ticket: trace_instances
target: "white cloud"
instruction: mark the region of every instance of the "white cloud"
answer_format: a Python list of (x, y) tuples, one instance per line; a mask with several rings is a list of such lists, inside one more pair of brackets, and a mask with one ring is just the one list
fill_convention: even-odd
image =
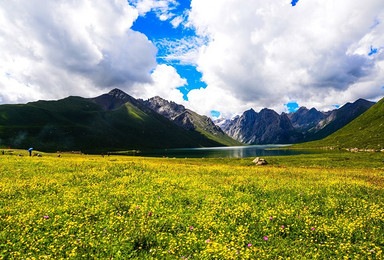
[(162, 55), (158, 55), (158, 57), (164, 60), (169, 63), (174, 63), (186, 65), (196, 65), (199, 54), (201, 47), (207, 43), (207, 39), (200, 37), (192, 36), (174, 40), (168, 39), (162, 39), (155, 42), (155, 44), (158, 48), (162, 50)]
[[(230, 95), (234, 104), (249, 104), (253, 107), (268, 107), (283, 111), (285, 103), (296, 99), (300, 105), (315, 106), (321, 109), (328, 108), (335, 104), (341, 104), (361, 97), (371, 99), (384, 95), (383, 89), (384, 81), (381, 71), (384, 57), (384, 19), (384, 2), (380, 0), (359, 1), (355, 0), (325, 0), (299, 1), (295, 7), (290, 6), (290, 1), (244, 1), (240, 4), (234, 0), (192, 0), (189, 21), (195, 27), (198, 34), (210, 38), (209, 44), (200, 48), (197, 60), (198, 69), (203, 73), (203, 79), (208, 85), (207, 90), (200, 90), (189, 94), (191, 105), (197, 96), (201, 96), (200, 100), (220, 90)], [(205, 98), (205, 105), (210, 107), (221, 106), (223, 110), (215, 109), (225, 114), (241, 112), (241, 106), (222, 106), (222, 101), (215, 98), (211, 100)], [(368, 57), (371, 45), (379, 49), (377, 54)]]
[(157, 17), (162, 21), (166, 21), (174, 17), (176, 15), (172, 13), (172, 12), (178, 4), (177, 1), (173, 0), (129, 0), (131, 1), (128, 1), (133, 3), (137, 9), (140, 15), (144, 16), (147, 13), (152, 11), (156, 13)]
[(252, 103), (245, 103), (240, 100), (235, 98), (230, 91), (221, 88), (213, 85), (211, 85), (206, 88), (196, 89), (192, 90), (188, 93), (188, 97), (189, 101), (184, 103), (185, 106), (200, 114), (211, 116), (211, 111), (218, 111), (221, 113), (221, 117), (230, 118), (239, 113), (249, 109), (252, 105), (255, 109), (263, 109), (260, 107), (254, 107)]
[(183, 21), (184, 23), (185, 18), (182, 16), (178, 16), (176, 17), (173, 19), (172, 19), (171, 23), (174, 28), (176, 28), (181, 24), (182, 24)]
[(169, 65), (161, 64), (163, 65), (158, 65), (151, 75), (152, 79), (152, 83), (140, 84), (136, 84), (135, 87), (131, 93), (136, 97), (146, 99), (150, 98), (154, 96), (159, 96), (165, 99), (174, 101), (180, 104), (185, 104), (185, 101), (183, 99), (183, 94), (176, 88), (186, 85), (187, 83), (186, 79), (180, 77), (175, 68)]
[(191, 25), (189, 24), (188, 17), (190, 12), (191, 11), (186, 9), (183, 13), (173, 18), (170, 23), (175, 28), (179, 27), (181, 25), (185, 28), (190, 29)]
[(151, 82), (150, 72), (156, 65), (156, 47), (148, 41), (146, 36), (130, 29), (133, 23), (138, 18), (138, 11), (123, 0), (42, 1), (38, 0), (12, 1), (0, 2), (0, 62), (0, 102), (9, 103), (30, 101), (39, 98), (59, 98), (71, 95), (81, 95), (90, 96), (101, 93), (113, 86), (129, 90), (135, 82)]

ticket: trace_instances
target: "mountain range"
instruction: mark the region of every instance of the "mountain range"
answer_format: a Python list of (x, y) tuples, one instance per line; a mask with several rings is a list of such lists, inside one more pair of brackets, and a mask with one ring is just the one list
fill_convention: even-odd
[(353, 103), (348, 103), (338, 109), (327, 112), (322, 112), (313, 108), (309, 109), (302, 107), (293, 113), (284, 113), (280, 114), (270, 109), (265, 108), (258, 112), (251, 109), (236, 117), (231, 120), (221, 119), (214, 122), (208, 117), (200, 115), (195, 112), (180, 105), (157, 96), (146, 100), (136, 99), (119, 89), (115, 89), (110, 92), (94, 98), (70, 97), (55, 101), (39, 101), (15, 105), (0, 105), (0, 145), (18, 148), (24, 148), (33, 146), (45, 151), (68, 150), (81, 150), (85, 152), (99, 152), (154, 148), (176, 148), (226, 146), (249, 144), (284, 144), (318, 140), (331, 135), (350, 123), (371, 108), (375, 103), (366, 100), (360, 99)]
[(346, 148), (355, 151), (362, 149), (363, 150), (384, 151), (384, 98), (383, 98), (355, 119), (339, 130), (321, 140), (295, 145), (292, 148)]
[(338, 109), (331, 111), (329, 115), (325, 118), (319, 122), (318, 122), (316, 126), (310, 129), (309, 130), (304, 141), (318, 140), (326, 137), (347, 125), (348, 124), (372, 107), (375, 103), (363, 99), (359, 99), (353, 103), (347, 103), (343, 106)]
[(282, 144), (291, 143), (295, 143), (300, 140), (301, 136), (294, 128), (287, 115), (285, 114), (280, 115), (271, 109), (263, 109), (258, 113), (251, 109), (246, 111), (239, 117), (233, 120), (225, 126), (225, 131), (228, 135), (241, 142), (249, 144), (274, 144), (278, 143)]
[(0, 105), (0, 144), (17, 148), (26, 148), (31, 147), (45, 151), (70, 150), (81, 150), (85, 152), (101, 152), (134, 149), (158, 148), (206, 147), (240, 144), (226, 135), (220, 130), (216, 133), (213, 128), (210, 134), (216, 137), (211, 139), (202, 129), (210, 129), (210, 121), (204, 126), (204, 121), (199, 121), (200, 125), (195, 127), (182, 127), (153, 110), (143, 102), (134, 98), (120, 90), (114, 89), (108, 93), (94, 98), (70, 97), (55, 101), (40, 101), (14, 105)]
[(321, 139), (337, 131), (352, 121), (373, 106), (374, 103), (363, 99), (359, 99), (353, 103), (348, 103), (338, 109), (332, 111), (324, 112), (319, 111), (314, 108), (309, 109), (302, 107), (295, 112), (287, 114), (285, 113), (279, 114), (271, 109), (263, 109), (258, 113), (251, 109), (238, 116), (231, 120), (220, 119), (215, 121), (230, 137), (247, 144), (281, 144), (305, 142)]

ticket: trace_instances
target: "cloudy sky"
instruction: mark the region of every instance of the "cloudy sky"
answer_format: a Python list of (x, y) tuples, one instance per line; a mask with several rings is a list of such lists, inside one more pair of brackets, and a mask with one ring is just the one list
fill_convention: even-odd
[(72, 95), (93, 97), (117, 87), (137, 98), (147, 98), (157, 95), (184, 105), (202, 114), (229, 117), (251, 108), (259, 110), (265, 106), (280, 111), (291, 111), (298, 106), (315, 107), (324, 111), (361, 98), (377, 100), (384, 96), (384, 0), (276, 0), (272, 1), (250, 0), (127, 0), (30, 0), (26, 1), (8, 0), (0, 2), (0, 104), (11, 103), (21, 103), (42, 99), (57, 99)]

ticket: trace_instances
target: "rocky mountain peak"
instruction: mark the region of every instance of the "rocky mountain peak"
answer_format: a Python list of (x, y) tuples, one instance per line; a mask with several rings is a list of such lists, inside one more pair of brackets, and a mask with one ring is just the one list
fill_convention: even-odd
[(174, 102), (166, 100), (158, 96), (156, 96), (144, 101), (141, 102), (145, 105), (160, 114), (171, 120), (174, 120), (177, 116), (186, 111), (185, 107)]
[(304, 112), (308, 111), (308, 108), (304, 106), (301, 107), (295, 112), (292, 113), (297, 113)]
[(126, 103), (129, 102), (133, 104), (138, 105), (139, 103), (136, 99), (132, 97), (123, 91), (119, 89), (115, 88), (106, 94), (90, 99), (95, 103), (99, 105), (105, 110), (113, 110), (119, 108)]
[(272, 109), (264, 108), (258, 113), (251, 109), (246, 111), (238, 118), (233, 119), (229, 125), (225, 129), (226, 133), (237, 140), (243, 142), (250, 144), (261, 144), (284, 143), (291, 143), (297, 141), (300, 135), (296, 133), (291, 123), (286, 114), (280, 115)]
[(288, 118), (289, 118), (294, 128), (302, 132), (305, 132), (319, 123), (319, 122), (327, 117), (326, 113), (321, 112), (314, 108), (309, 109), (305, 107), (300, 107), (297, 111), (292, 113), (288, 114)]
[(275, 111), (271, 109), (265, 108), (264, 108), (258, 113), (262, 116), (273, 116), (275, 117), (280, 115)]
[[(172, 101), (169, 101), (157, 96), (144, 101), (141, 101), (144, 105), (160, 114), (187, 130), (191, 130), (202, 131), (205, 133), (211, 134), (215, 136), (226, 136), (220, 127), (216, 126), (210, 118), (205, 116), (202, 116), (186, 108), (182, 105), (176, 103)], [(229, 138), (228, 136), (224, 138)]]
[(256, 113), (254, 109), (252, 107), (251, 109), (244, 111), (243, 115), (246, 114), (255, 114)]
[(116, 88), (112, 90), (106, 94), (114, 99), (120, 100), (124, 102), (124, 103), (129, 102), (136, 102), (137, 100), (123, 91), (119, 89)]
[(108, 95), (114, 96), (117, 97), (123, 96), (127, 96), (129, 94), (127, 94), (123, 91), (117, 88), (114, 89), (109, 92), (108, 91)]

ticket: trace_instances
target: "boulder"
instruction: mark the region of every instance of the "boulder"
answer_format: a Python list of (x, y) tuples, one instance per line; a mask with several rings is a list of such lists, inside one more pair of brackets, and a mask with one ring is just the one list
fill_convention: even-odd
[(253, 162), (254, 163), (257, 165), (265, 165), (269, 163), (264, 159), (258, 157), (254, 159)]

